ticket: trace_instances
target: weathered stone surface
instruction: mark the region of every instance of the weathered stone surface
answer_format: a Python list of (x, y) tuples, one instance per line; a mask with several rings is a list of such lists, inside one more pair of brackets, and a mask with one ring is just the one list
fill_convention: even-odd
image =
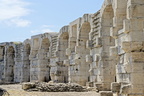
[(112, 84), (111, 82), (111, 88), (112, 92), (115, 92), (113, 93), (118, 92), (120, 91), (120, 87), (121, 87), (120, 83), (113, 82)]
[[(57, 83), (77, 83), (85, 86), (87, 83), (93, 87), (97, 87), (97, 91), (112, 91), (119, 95), (124, 96), (132, 94), (143, 94), (144, 92), (143, 84), (144, 64), (144, 11), (142, 10), (144, 7), (144, 0), (105, 0), (104, 3), (99, 11), (93, 14), (85, 14), (81, 17), (73, 21), (68, 25), (61, 28), (59, 33), (47, 33), (36, 35), (31, 37), (31, 39), (27, 39), (23, 42), (10, 42), (0, 43), (0, 83), (33, 82), (31, 81), (47, 82), (51, 81)], [(131, 88), (127, 88), (126, 86), (131, 86)], [(111, 87), (111, 82), (112, 84), (112, 90)]]
[(100, 91), (100, 96), (113, 96), (113, 93), (110, 91)]
[(37, 82), (33, 84), (27, 83), (23, 84), (22, 87), (22, 88), (26, 90), (27, 88), (28, 90), (26, 91), (34, 91), (38, 90), (36, 91), (49, 92), (86, 92), (87, 91), (86, 87), (84, 87), (78, 84), (74, 83), (66, 83), (68, 84), (64, 83), (66, 84), (62, 83), (45, 83), (43, 82), (39, 83), (41, 82)]
[(27, 90), (33, 88), (35, 88), (35, 83), (22, 83), (22, 89)]

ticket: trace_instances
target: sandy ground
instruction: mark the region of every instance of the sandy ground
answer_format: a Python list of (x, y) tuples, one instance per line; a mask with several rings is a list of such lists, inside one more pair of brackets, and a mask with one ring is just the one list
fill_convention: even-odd
[(0, 88), (2, 88), (6, 90), (7, 90), (10, 95), (8, 96), (99, 96), (99, 94), (95, 92), (27, 92), (21, 89), (21, 85), (19, 84), (13, 84), (11, 85), (0, 85)]

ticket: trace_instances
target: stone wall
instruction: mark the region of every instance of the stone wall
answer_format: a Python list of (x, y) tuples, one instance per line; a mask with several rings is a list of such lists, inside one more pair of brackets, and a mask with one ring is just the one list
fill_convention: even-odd
[[(0, 43), (0, 83), (15, 82), (31, 82), (35, 81), (46, 82), (52, 81), (58, 83), (76, 83), (86, 86), (95, 87), (103, 93), (107, 93), (112, 92), (122, 96), (144, 96), (144, 85), (143, 81), (144, 67), (144, 10), (144, 0), (105, 0), (100, 10), (93, 14), (85, 14), (81, 17), (73, 21), (68, 25), (61, 28), (59, 33), (46, 33), (38, 35), (32, 36), (31, 39), (27, 39), (23, 42), (12, 42)], [(108, 92), (103, 92), (107, 90)]]

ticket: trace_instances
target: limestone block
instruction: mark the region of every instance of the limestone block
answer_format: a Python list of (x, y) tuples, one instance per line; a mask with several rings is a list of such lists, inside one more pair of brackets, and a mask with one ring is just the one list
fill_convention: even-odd
[(144, 78), (144, 72), (136, 72), (134, 73), (135, 72), (131, 73), (131, 83), (134, 84), (140, 84), (138, 85), (143, 84)]
[(143, 42), (133, 42), (125, 41), (123, 42), (122, 43), (122, 49), (126, 52), (136, 51), (140, 51), (143, 47)]
[(86, 51), (86, 49), (82, 46), (75, 46), (75, 52), (78, 54), (83, 52), (84, 54)]
[(113, 37), (109, 36), (103, 36), (102, 38), (103, 46), (115, 46), (115, 39)]
[(130, 77), (130, 73), (117, 73), (117, 81), (119, 82), (126, 83), (130, 83), (131, 78)]
[(122, 64), (118, 64), (120, 65), (116, 65), (116, 69), (117, 73), (126, 73), (125, 68), (126, 67)]
[[(143, 30), (143, 21), (144, 19), (142, 18), (135, 18), (131, 19), (131, 29), (132, 31)], [(143, 6), (143, 8), (144, 8), (144, 7)]]
[(100, 58), (99, 54), (95, 54), (93, 57), (93, 61), (96, 62), (97, 62), (101, 59)]
[(86, 55), (86, 62), (90, 62), (88, 63), (92, 62), (92, 56), (90, 55)]
[(128, 63), (126, 63), (125, 65), (124, 63), (125, 69), (125, 70), (127, 73), (131, 73), (132, 71), (132, 65)]
[(131, 91), (131, 85), (123, 85), (121, 88), (120, 93), (123, 94), (129, 94)]
[(88, 49), (92, 48), (92, 40), (87, 40), (86, 43), (86, 48)]
[(99, 74), (99, 70), (98, 67), (94, 69), (93, 68), (94, 76), (98, 77), (96, 76)]
[(123, 42), (122, 43), (122, 48), (125, 52), (129, 52), (131, 49), (131, 43), (127, 41)]
[(70, 56), (69, 55), (71, 54), (71, 50), (72, 49), (68, 48), (66, 50), (66, 55)]
[[(144, 84), (131, 84), (133, 85), (132, 89), (132, 93), (140, 93), (142, 96), (144, 93), (143, 94), (144, 87), (143, 89)], [(140, 95), (139, 94), (139, 96), (140, 96)]]
[(100, 96), (113, 96), (113, 93), (110, 91), (100, 91)]
[(60, 55), (60, 51), (55, 51), (54, 54), (54, 56), (59, 57)]
[(76, 59), (74, 60), (75, 64), (81, 64), (81, 59)]
[[(122, 35), (124, 31), (122, 30), (124, 29), (122, 29), (117, 32), (119, 33), (117, 34)], [(124, 41), (123, 39), (122, 41)], [(123, 35), (123, 37), (124, 37), (124, 36)]]
[(143, 46), (142, 47), (143, 43), (141, 42), (131, 42), (131, 50), (134, 51), (140, 51), (141, 50)]
[(144, 1), (142, 0), (131, 0), (130, 3), (133, 4), (144, 4)]
[(144, 66), (143, 62), (135, 62), (131, 64), (128, 65), (131, 65), (131, 72), (142, 72), (143, 73), (144, 72), (143, 68), (144, 70)]
[(120, 83), (114, 82), (111, 83), (111, 88), (112, 92), (119, 92), (120, 91), (120, 87), (121, 87)]
[(131, 55), (131, 61), (136, 62), (141, 62), (139, 61), (144, 62), (144, 52), (133, 52), (129, 54)]
[(80, 54), (76, 54), (74, 59), (81, 59), (81, 58)]
[(97, 39), (96, 37), (96, 47), (101, 47), (102, 45), (102, 40), (99, 36)]
[(118, 56), (118, 47), (114, 46), (115, 47), (110, 47), (110, 56)]
[(115, 76), (114, 75), (110, 75), (105, 72), (103, 75), (103, 81), (106, 82), (114, 82), (115, 80)]
[(144, 41), (144, 37), (143, 39), (144, 35), (144, 31), (138, 30), (137, 31), (135, 30), (133, 31), (132, 31), (128, 34), (127, 35), (127, 40), (132, 41), (140, 41), (140, 42)]
[[(113, 27), (116, 27), (118, 23), (117, 21), (118, 21), (116, 17), (113, 17)], [(111, 29), (110, 29), (111, 30)], [(110, 33), (111, 34), (111, 33)], [(111, 35), (110, 36), (111, 36)]]
[(85, 50), (83, 47), (84, 46), (75, 46), (75, 52), (78, 54)]
[(86, 82), (86, 86), (89, 87), (93, 87), (93, 82)]
[(50, 57), (50, 52), (45, 53), (47, 54), (47, 57)]
[(128, 19), (124, 19), (126, 20), (123, 20), (123, 29), (124, 33), (129, 33), (130, 31), (130, 21)]
[(117, 28), (113, 27), (111, 27), (110, 30), (110, 36), (114, 38), (117, 38), (118, 34), (117, 32)]
[(32, 88), (36, 87), (35, 86), (35, 83), (29, 82), (31, 83), (22, 83), (22, 89), (26, 90)]
[(97, 68), (97, 62), (92, 62), (92, 68)]
[(144, 9), (144, 5), (142, 4), (133, 4), (129, 6), (127, 7), (129, 7), (127, 11), (127, 17), (130, 18), (143, 17), (144, 15), (144, 11), (140, 9)]
[(97, 80), (96, 81), (97, 77), (95, 76), (90, 76), (90, 81), (92, 82), (96, 82)]
[(102, 84), (97, 82), (97, 83), (94, 84), (96, 87), (98, 91), (102, 91), (103, 89)]
[(69, 66), (70, 63), (69, 60), (64, 60), (64, 65)]

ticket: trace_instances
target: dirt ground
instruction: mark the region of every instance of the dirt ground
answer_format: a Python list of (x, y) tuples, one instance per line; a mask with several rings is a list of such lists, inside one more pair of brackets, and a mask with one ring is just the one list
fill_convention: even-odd
[(28, 92), (21, 89), (21, 85), (19, 84), (13, 84), (11, 85), (0, 85), (0, 88), (2, 88), (6, 90), (7, 90), (10, 95), (8, 96), (99, 96), (99, 94), (95, 92)]

